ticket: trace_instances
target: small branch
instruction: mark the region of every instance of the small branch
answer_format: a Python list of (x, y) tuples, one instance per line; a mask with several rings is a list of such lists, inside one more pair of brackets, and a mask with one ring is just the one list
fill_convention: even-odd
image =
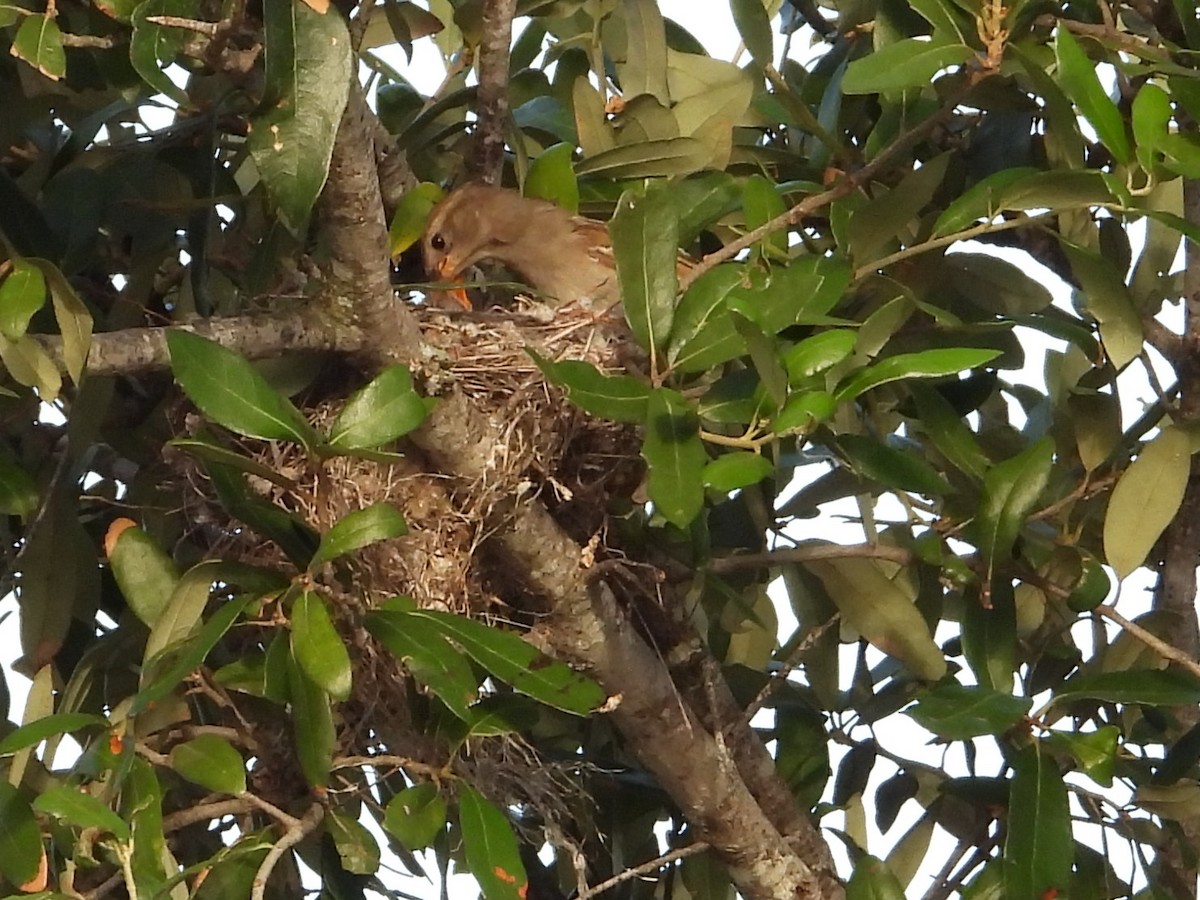
[(840, 621), (840, 613), (836, 613), (810, 631), (791, 652), (780, 668), (763, 687), (745, 711), (744, 716), (745, 720), (748, 724), (757, 713), (782, 686), (801, 661), (803, 657), (830, 628)]
[(106, 36), (71, 34), (64, 31), (61, 36), (61, 43), (67, 47), (105, 49), (111, 49), (126, 42), (122, 36), (112, 35)]
[(271, 847), (258, 869), (252, 883), (251, 900), (264, 900), (266, 884), (274, 868), (285, 853), (315, 830), (324, 817), (324, 807), (318, 803), (314, 803), (302, 819), (296, 820), (294, 825)]
[(178, 16), (162, 15), (164, 16), (147, 16), (145, 21), (166, 27), (171, 27), (191, 31), (211, 38), (217, 36), (223, 29), (227, 27), (227, 23), (192, 19)]
[(1125, 617), (1110, 605), (1102, 604), (1095, 608), (1094, 612), (1118, 624), (1135, 638), (1143, 643), (1161, 656), (1178, 664), (1195, 675), (1200, 676), (1200, 663), (1177, 648), (1167, 643), (1150, 632)]
[(1095, 24), (1057, 17), (1052, 14), (1043, 14), (1034, 21), (1036, 25), (1048, 28), (1059, 27), (1078, 35), (1091, 37), (1095, 39), (1144, 58), (1163, 60), (1170, 60), (1170, 53), (1164, 48), (1151, 45), (1127, 33), (1118, 31), (1106, 24)]
[(1154, 317), (1146, 317), (1142, 323), (1145, 340), (1169, 362), (1178, 367), (1185, 351), (1185, 343), (1183, 337), (1171, 331)]
[(361, 756), (339, 757), (334, 760), (331, 769), (354, 768), (370, 765), (376, 767), (393, 767), (423, 775), (435, 781), (443, 780), (450, 776), (448, 766), (440, 767), (406, 757), (387, 755)]
[(680, 279), (680, 291), (684, 290), (702, 275), (777, 231), (791, 227), (833, 202), (851, 194), (879, 173), (889, 167), (903, 154), (925, 138), (952, 113), (974, 85), (974, 81), (969, 81), (966, 88), (958, 90), (939, 110), (897, 138), (868, 164), (845, 177), (831, 188), (808, 197), (788, 210), (726, 245), (703, 259)]
[(655, 871), (677, 861), (701, 853), (711, 848), (703, 840), (684, 847), (674, 850), (627, 870), (623, 871), (612, 877), (589, 889), (588, 896), (594, 896), (629, 880)]
[(838, 545), (821, 542), (813, 542), (798, 546), (762, 552), (731, 556), (713, 560), (708, 568), (718, 574), (752, 568), (766, 568), (783, 564), (832, 559), (862, 558), (887, 560), (906, 565), (914, 560), (912, 552), (904, 548), (883, 544)]
[(250, 804), (246, 799), (236, 798), (207, 803), (174, 812), (163, 817), (163, 829), (165, 833), (170, 833), (201, 822), (206, 822), (232, 815), (240, 815), (250, 811)]
[(516, 10), (516, 0), (485, 0), (477, 70), (479, 82), (476, 107), (477, 119), (471, 168), (474, 178), (489, 184), (499, 184), (502, 175), (505, 139), (509, 118), (508, 81), (513, 18)]

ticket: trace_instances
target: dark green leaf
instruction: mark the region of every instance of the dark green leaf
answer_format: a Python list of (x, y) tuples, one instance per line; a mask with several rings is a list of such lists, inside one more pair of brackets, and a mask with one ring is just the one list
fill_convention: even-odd
[(667, 356), (668, 361), (672, 367), (684, 373), (705, 371), (721, 363), (745, 354), (745, 345), (729, 317), (726, 300), (741, 285), (746, 274), (740, 265), (728, 264), (718, 266), (701, 276), (688, 287), (675, 310)]
[(6, 780), (0, 780), (0, 872), (14, 887), (30, 882), (38, 872), (44, 853), (39, 827), (28, 802), (18, 789), (9, 784)]
[(1070, 263), (1072, 272), (1080, 284), (1081, 292), (1075, 296), (1086, 312), (1097, 320), (1105, 350), (1115, 368), (1122, 369), (1142, 352), (1144, 336), (1141, 320), (1123, 273), (1117, 271), (1109, 261), (1063, 239), (1060, 244)]
[(980, 550), (990, 570), (1010, 555), (1015, 540), (1027, 517), (1034, 507), (1048, 480), (1055, 452), (1053, 440), (1046, 436), (1016, 456), (993, 467), (985, 474), (983, 494), (974, 525)]
[(460, 651), (451, 646), (435, 624), (404, 613), (380, 610), (368, 614), (365, 621), (366, 629), (404, 663), (418, 681), (430, 689), (455, 715), (465, 720), (471, 717), (468, 709), (478, 698), (478, 681)]
[(0, 740), (0, 756), (7, 756), (25, 748), (33, 746), (50, 737), (73, 732), (88, 726), (107, 726), (108, 722), (103, 716), (79, 712), (68, 712), (49, 715), (35, 720), (16, 729)]
[(176, 59), (190, 36), (188, 30), (147, 21), (151, 18), (169, 16), (181, 18), (194, 18), (198, 10), (194, 0), (149, 0), (136, 6), (131, 17), (133, 27), (129, 52), (130, 60), (134, 68), (151, 87), (181, 104), (188, 103), (187, 94), (172, 81), (166, 70)]
[(765, 67), (773, 63), (773, 40), (769, 18), (762, 0), (731, 0), (730, 5), (735, 24), (745, 46), (758, 66)]
[(292, 656), (287, 667), (292, 725), (301, 769), (311, 786), (322, 787), (327, 784), (336, 742), (336, 736), (330, 696), (307, 676), (297, 660)]
[(837, 329), (819, 333), (804, 339), (784, 353), (782, 360), (788, 375), (789, 384), (795, 386), (812, 377), (838, 364), (850, 356), (855, 347), (856, 337), (854, 331)]
[(906, 38), (884, 47), (867, 56), (850, 63), (842, 81), (842, 90), (847, 94), (859, 94), (889, 92), (918, 87), (927, 87), (939, 71), (964, 62), (975, 55), (970, 48), (962, 44), (937, 42)]
[(122, 842), (129, 842), (131, 835), (130, 826), (109, 807), (80, 787), (68, 785), (60, 785), (47, 790), (34, 799), (33, 810), (53, 816), (79, 828), (95, 828), (102, 832), (108, 832)]
[(187, 395), (208, 416), (221, 425), (245, 436), (273, 440), (292, 440), (309, 447), (315, 443), (311, 428), (291, 402), (276, 392), (248, 362), (236, 354), (214, 342), (186, 331), (172, 330), (166, 334), (172, 370)]
[(344, 870), (357, 875), (373, 875), (378, 869), (381, 861), (379, 846), (371, 832), (357, 820), (340, 811), (334, 810), (329, 813), (325, 820), (326, 831), (332, 839)]
[(980, 479), (991, 465), (991, 461), (981, 449), (973, 433), (962, 418), (938, 391), (926, 385), (914, 384), (910, 389), (917, 408), (923, 431), (942, 454), (956, 467), (964, 473)]
[(836, 409), (836, 400), (830, 393), (821, 390), (792, 393), (772, 423), (776, 434), (783, 435), (795, 432), (806, 434), (814, 427), (830, 418)]
[(430, 845), (446, 826), (446, 804), (437, 786), (429, 781), (406, 789), (397, 794), (388, 802), (382, 824), (384, 829), (410, 851), (420, 850)]
[(650, 190), (644, 197), (628, 192), (622, 196), (609, 227), (615, 256), (623, 308), (635, 338), (656, 358), (664, 349), (671, 330), (677, 285), (676, 264), (678, 249), (678, 225), (677, 214), (666, 188)]
[(647, 408), (646, 427), (642, 453), (649, 467), (647, 490), (657, 512), (681, 529), (687, 527), (703, 507), (703, 491), (702, 474), (708, 458), (699, 434), (698, 417), (685, 399), (676, 392), (659, 388), (650, 395)]
[(576, 360), (565, 360), (555, 363), (541, 356), (531, 349), (528, 351), (547, 379), (564, 388), (570, 400), (588, 413), (617, 422), (640, 423), (644, 421), (651, 388), (642, 381), (627, 375), (605, 375), (589, 363)]
[(1069, 883), (1073, 854), (1070, 817), (1066, 789), (1052, 756), (1036, 744), (1021, 751), (1015, 757), (1004, 852), (1004, 877), (1006, 896), (1012, 898), (1043, 898), (1065, 889)]
[(884, 862), (872, 856), (864, 855), (857, 862), (850, 880), (847, 885), (845, 894), (846, 900), (904, 900), (905, 894), (900, 882)]
[(403, 536), (408, 532), (407, 524), (403, 516), (393, 505), (386, 501), (379, 501), (371, 506), (349, 513), (332, 526), (322, 537), (321, 542), (309, 564), (310, 570), (315, 569), (324, 563), (348, 554), (374, 543)]
[(889, 357), (849, 377), (839, 385), (834, 396), (839, 401), (852, 399), (870, 389), (889, 382), (910, 378), (927, 378), (948, 376), (983, 365), (1000, 355), (1000, 351), (968, 348), (947, 348), (929, 350)]
[(341, 638), (333, 625), (323, 599), (313, 591), (304, 591), (296, 599), (291, 612), (292, 633), (291, 638), (293, 656), (309, 680), (336, 700), (345, 700), (350, 696), (352, 669), (349, 655)]
[(1126, 672), (1117, 671), (1077, 675), (1064, 682), (1054, 695), (1054, 703), (1064, 703), (1082, 699), (1088, 699), (1116, 703), (1144, 704), (1154, 706), (1184, 706), (1200, 702), (1200, 679), (1188, 673), (1171, 670), (1138, 670)]
[(1106, 787), (1111, 787), (1121, 729), (1114, 725), (1105, 725), (1092, 732), (1082, 733), (1074, 733), (1054, 731), (1049, 735), (1050, 746), (1067, 752), (1077, 760), (1083, 772), (1093, 780)]
[(0, 515), (16, 516), (24, 520), (39, 508), (39, 495), (37, 487), (31, 475), (0, 448)]
[(136, 526), (129, 526), (120, 533), (109, 555), (110, 569), (130, 608), (147, 627), (154, 627), (179, 583), (179, 574), (173, 562), (149, 535)]
[[(221, 561), (210, 560), (198, 564), (186, 572), (179, 581), (165, 606), (151, 627), (144, 653), (144, 660), (151, 661), (165, 650), (188, 638), (201, 618), (207, 605), (213, 584), (220, 579)], [(150, 674), (150, 668), (144, 667), (143, 678)]]
[(1005, 577), (997, 577), (989, 585), (987, 606), (976, 586), (964, 591), (964, 608), (962, 626), (962, 639), (964, 654), (978, 682), (985, 687), (1002, 693), (1011, 692), (1016, 661), (1016, 616), (1014, 594), (1011, 580)]
[(921, 456), (909, 449), (888, 446), (862, 435), (846, 434), (838, 437), (838, 443), (856, 473), (891, 488), (934, 496), (939, 496), (953, 491), (951, 486), (942, 475)]
[(703, 472), (703, 480), (705, 485), (724, 492), (730, 492), (756, 483), (770, 476), (775, 470), (774, 465), (766, 458), (758, 454), (747, 451), (742, 451), (723, 454), (707, 463)]
[(1058, 65), (1058, 79), (1063, 89), (1092, 127), (1100, 139), (1120, 163), (1128, 163), (1133, 158), (1120, 111), (1102, 87), (1094, 66), (1068, 28), (1057, 29), (1055, 52)]
[(528, 883), (512, 827), (503, 813), (464, 783), (459, 784), (459, 818), (467, 864), (480, 885), (485, 900), (523, 900), (528, 890)]
[(970, 687), (954, 683), (937, 685), (920, 696), (916, 705), (906, 712), (918, 723), (944, 740), (961, 741), (984, 735), (1000, 735), (1016, 724), (1030, 710), (1031, 700), (979, 687)]
[(209, 790), (234, 795), (240, 794), (246, 790), (246, 779), (245, 764), (242, 757), (226, 739), (214, 734), (203, 734), (173, 747), (169, 755), (172, 767), (183, 777)]

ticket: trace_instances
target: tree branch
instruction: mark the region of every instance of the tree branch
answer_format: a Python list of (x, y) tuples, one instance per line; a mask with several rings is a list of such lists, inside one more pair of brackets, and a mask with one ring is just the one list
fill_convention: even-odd
[(479, 82), (476, 107), (477, 118), (471, 169), (474, 179), (490, 184), (499, 184), (502, 175), (505, 138), (509, 120), (508, 81), (513, 18), (516, 10), (516, 0), (485, 0), (477, 69)]
[(913, 554), (905, 548), (882, 544), (840, 545), (816, 541), (788, 548), (782, 548), (759, 553), (750, 553), (725, 557), (713, 560), (709, 565), (709, 569), (718, 574), (756, 568), (766, 568), (786, 564), (828, 559), (869, 558), (888, 560), (906, 565), (913, 561)]

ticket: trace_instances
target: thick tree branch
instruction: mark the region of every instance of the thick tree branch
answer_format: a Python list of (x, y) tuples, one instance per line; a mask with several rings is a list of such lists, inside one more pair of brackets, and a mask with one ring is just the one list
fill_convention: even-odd
[(485, 0), (478, 60), (478, 88), (476, 110), (477, 119), (471, 168), (473, 178), (491, 184), (499, 184), (502, 173), (505, 138), (509, 120), (508, 86), (512, 23), (516, 8), (516, 0)]

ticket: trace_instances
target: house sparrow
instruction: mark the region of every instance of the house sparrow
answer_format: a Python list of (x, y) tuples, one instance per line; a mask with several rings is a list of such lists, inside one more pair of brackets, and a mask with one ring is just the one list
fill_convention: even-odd
[[(469, 267), (486, 258), (501, 263), (555, 307), (575, 302), (602, 311), (619, 301), (616, 269), (606, 224), (574, 214), (548, 201), (524, 197), (515, 191), (471, 182), (452, 191), (434, 207), (429, 217), (422, 240), (423, 263), (428, 277), (458, 282)], [(452, 293), (465, 308), (470, 306), (462, 289)], [(681, 256), (681, 267), (688, 265)]]

